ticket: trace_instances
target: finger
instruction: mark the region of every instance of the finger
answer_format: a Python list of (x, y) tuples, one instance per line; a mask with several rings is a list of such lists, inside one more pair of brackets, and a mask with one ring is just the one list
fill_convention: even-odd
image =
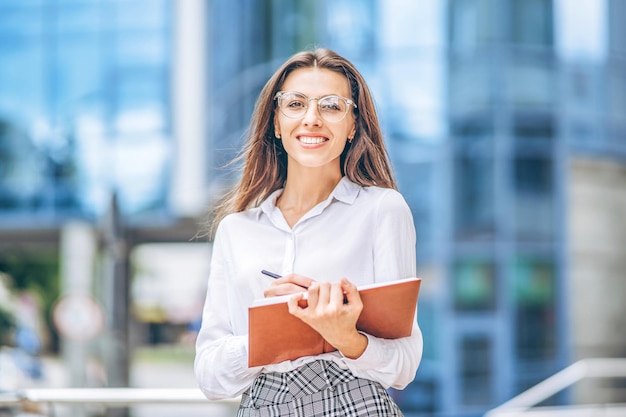
[(284, 295), (303, 292), (307, 290), (302, 287), (288, 282), (284, 283), (280, 283), (276, 282), (278, 283), (274, 283), (264, 291), (264, 297), (270, 297)]
[(316, 281), (311, 278), (304, 276), (296, 274), (290, 274), (289, 277), (290, 282), (294, 284), (308, 289), (308, 288)]
[(270, 283), (270, 287), (277, 287), (282, 286), (288, 283), (288, 280), (285, 278), (279, 278), (274, 280)]
[(346, 302), (350, 303), (353, 302), (360, 302), (360, 296), (357, 288), (355, 285), (345, 278), (342, 278), (341, 282), (341, 286)]
[(331, 283), (325, 282), (321, 283), (319, 283), (319, 295), (318, 304), (320, 304), (327, 305), (330, 301), (331, 287)]
[(285, 277), (281, 277), (274, 280), (274, 284), (272, 285), (282, 285), (287, 284), (291, 282), (291, 276), (283, 276)]
[(289, 313), (297, 317), (301, 317), (300, 316), (302, 309), (303, 308), (299, 306), (298, 302), (304, 298), (304, 293), (297, 293), (299, 294), (295, 294), (291, 297), (289, 297), (288, 302), (288, 307)]
[(307, 290), (308, 289), (302, 286), (291, 283), (289, 284), (288, 285), (289, 289), (289, 293), (306, 293)]
[(275, 284), (280, 284), (292, 286), (297, 286), (305, 289), (308, 288), (308, 285), (305, 287), (304, 283), (307, 283), (312, 280), (306, 277), (293, 274), (289, 274), (279, 278), (275, 279)]
[(339, 283), (333, 283), (331, 287), (330, 294), (330, 302), (336, 305), (339, 305), (344, 304), (344, 290), (341, 282), (337, 282)]
[(275, 297), (281, 295), (293, 294), (294, 293), (306, 291), (306, 289), (300, 285), (294, 284), (288, 277), (276, 278), (278, 279), (273, 280), (269, 287), (267, 287), (263, 293), (267, 297)]
[(319, 299), (320, 283), (314, 281), (308, 289), (308, 306), (314, 309), (317, 305), (319, 301)]

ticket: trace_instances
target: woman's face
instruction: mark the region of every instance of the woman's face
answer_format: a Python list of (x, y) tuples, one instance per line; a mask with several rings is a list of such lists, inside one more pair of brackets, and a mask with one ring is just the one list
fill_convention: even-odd
[[(276, 136), (281, 138), (284, 148), (288, 155), (288, 165), (291, 170), (296, 166), (311, 168), (317, 168), (322, 167), (340, 172), (340, 156), (344, 149), (348, 138), (353, 138), (355, 134), (355, 120), (352, 106), (348, 104), (347, 114), (340, 121), (333, 121), (333, 116), (320, 114), (318, 106), (318, 98), (334, 95), (352, 100), (350, 87), (347, 78), (335, 72), (326, 69), (312, 68), (304, 68), (293, 71), (284, 81), (281, 91), (302, 93), (304, 100), (291, 101), (288, 97), (279, 101), (281, 106), (290, 106), (301, 111), (305, 105), (307, 110), (301, 116), (294, 118), (294, 113), (288, 118), (278, 107), (276, 110), (274, 124)], [(330, 101), (321, 105), (337, 103), (343, 106), (345, 102), (338, 100)], [(331, 112), (337, 111), (334, 107), (324, 106)]]

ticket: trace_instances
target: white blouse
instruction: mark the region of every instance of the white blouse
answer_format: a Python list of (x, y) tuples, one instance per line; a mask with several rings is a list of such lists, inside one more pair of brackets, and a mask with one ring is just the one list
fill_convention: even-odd
[(385, 387), (403, 388), (413, 380), (422, 356), (422, 336), (416, 320), (411, 337), (393, 340), (385, 340), (368, 335), (368, 347), (358, 359), (349, 359), (337, 351), (267, 366), (251, 368), (247, 367), (248, 308), (254, 299), (262, 297), (272, 278), (262, 274), (262, 269), (285, 275), (294, 272), (319, 281), (337, 281), (345, 277), (357, 286), (373, 283), (412, 277), (416, 275), (415, 230), (411, 212), (401, 194), (392, 189), (360, 186), (343, 177), (327, 200), (312, 208), (290, 229), (275, 202), (283, 190), (274, 191), (259, 207), (228, 215), (219, 223), (214, 243), (209, 280), (201, 327), (196, 344), (195, 374), (200, 388), (209, 399), (231, 398), (241, 394), (261, 372), (286, 372), (314, 360), (323, 359), (333, 361), (357, 376), (380, 382)]

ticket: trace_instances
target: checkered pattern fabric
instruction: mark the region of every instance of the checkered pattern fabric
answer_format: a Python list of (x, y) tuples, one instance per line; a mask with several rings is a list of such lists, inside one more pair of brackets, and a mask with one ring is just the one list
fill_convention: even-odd
[(356, 377), (348, 370), (342, 369), (333, 362), (325, 361), (315, 361), (292, 371), (284, 373), (264, 373), (257, 377), (252, 385), (242, 396), (242, 401), (237, 416), (242, 417), (254, 416), (265, 417), (315, 417), (346, 416), (350, 417), (373, 416), (402, 416), (401, 412), (386, 391), (379, 383), (366, 379)]

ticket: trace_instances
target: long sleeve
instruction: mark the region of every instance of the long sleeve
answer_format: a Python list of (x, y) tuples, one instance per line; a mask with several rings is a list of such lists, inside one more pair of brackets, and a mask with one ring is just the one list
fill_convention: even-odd
[(260, 372), (260, 368), (247, 368), (247, 334), (237, 335), (233, 333), (228, 297), (227, 280), (227, 263), (224, 257), (223, 248), (225, 237), (218, 231), (214, 244), (209, 280), (202, 320), (202, 324), (196, 343), (196, 356), (194, 366), (196, 378), (200, 388), (208, 399), (221, 399), (235, 397), (243, 392)]
[[(411, 212), (400, 194), (391, 191), (384, 195), (380, 202), (375, 231), (374, 255), (375, 276), (377, 280), (401, 279), (416, 276), (415, 237), (415, 230)], [(368, 347), (362, 356), (353, 360), (344, 358), (355, 375), (377, 381), (385, 386), (401, 389), (407, 386), (414, 378), (422, 356), (423, 346), (422, 334), (415, 319), (411, 337), (393, 340), (385, 340), (368, 335)]]
[(384, 340), (369, 336), (368, 348), (359, 359), (351, 360), (336, 352), (301, 358), (259, 368), (248, 368), (248, 308), (255, 299), (263, 297), (264, 290), (271, 284), (271, 278), (260, 273), (263, 268), (284, 275), (294, 272), (321, 281), (335, 281), (347, 276), (356, 286), (416, 276), (415, 231), (411, 213), (402, 196), (395, 190), (372, 187), (361, 187), (344, 178), (329, 198), (309, 211), (293, 227), (289, 227), (275, 202), (280, 192), (276, 192), (258, 207), (229, 215), (219, 225), (214, 244), (202, 323), (196, 344), (195, 374), (200, 388), (210, 400), (237, 396), (247, 389), (261, 372), (284, 372), (318, 359), (332, 360), (349, 369), (356, 375), (380, 382), (386, 387), (402, 388), (413, 380), (422, 352), (422, 337), (416, 322), (411, 337), (395, 340)]

